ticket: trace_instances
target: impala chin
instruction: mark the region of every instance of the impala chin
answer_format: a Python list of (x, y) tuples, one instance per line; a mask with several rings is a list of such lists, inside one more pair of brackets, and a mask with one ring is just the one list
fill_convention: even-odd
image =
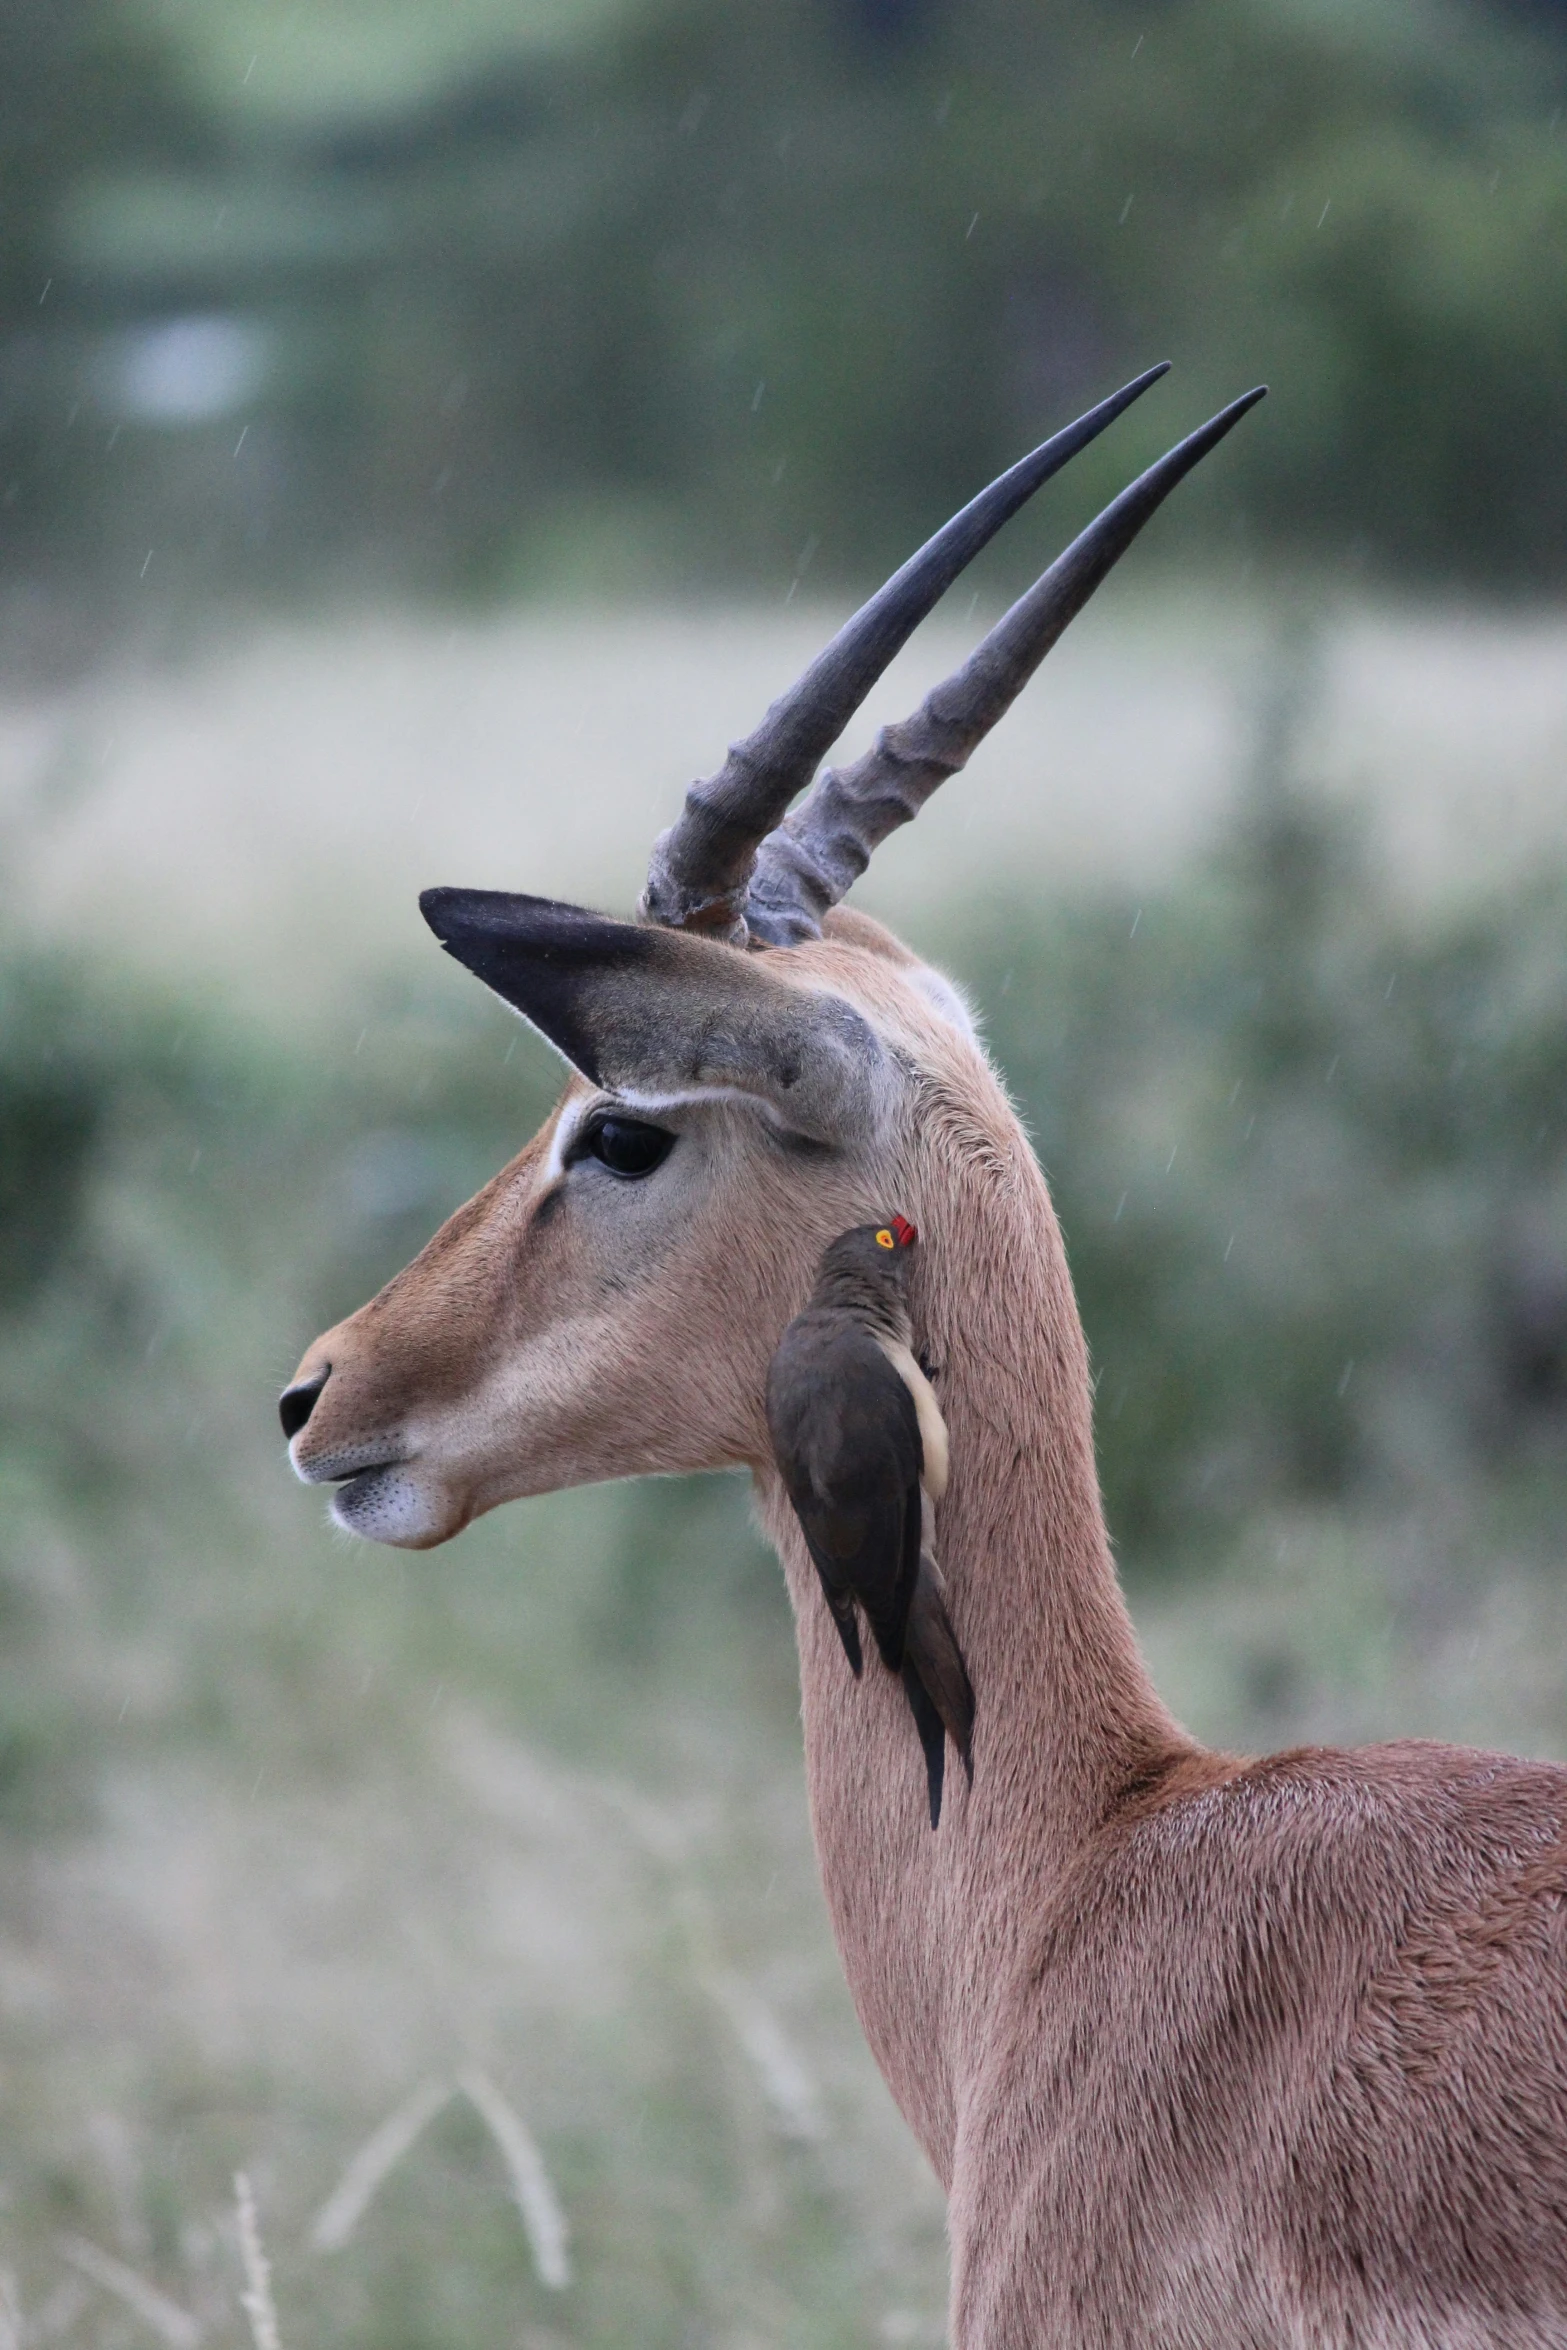
[(332, 1501), (331, 1514), (334, 1524), (353, 1535), (394, 1547), (425, 1549), (439, 1545), (460, 1531), (467, 1522), (467, 1512), (440, 1482), (422, 1474), (419, 1463), (393, 1462), (363, 1470), (342, 1485)]

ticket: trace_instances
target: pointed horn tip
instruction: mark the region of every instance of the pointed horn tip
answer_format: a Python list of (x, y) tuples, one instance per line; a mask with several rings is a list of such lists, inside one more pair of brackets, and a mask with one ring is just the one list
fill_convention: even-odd
[[(1189, 448), (1196, 443), (1198, 456), (1216, 445), (1244, 416), (1267, 396), (1269, 387), (1264, 384), (1254, 387), (1224, 407), (1194, 432), (1182, 446)], [(1179, 452), (1171, 451), (1172, 457)]]
[[(1121, 495), (1083, 535), (1085, 539), (1103, 522), (1122, 508), (1124, 501), (1135, 508), (1149, 492), (1154, 492), (1154, 506), (1162, 502), (1168, 491), (1226, 436), (1240, 420), (1268, 394), (1267, 384), (1257, 385), (1220, 409), (1173, 447)], [(1142, 521), (1155, 509), (1151, 506), (1142, 514)]]

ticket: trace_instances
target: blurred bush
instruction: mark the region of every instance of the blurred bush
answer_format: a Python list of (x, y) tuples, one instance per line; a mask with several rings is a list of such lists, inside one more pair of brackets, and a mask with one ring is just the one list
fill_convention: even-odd
[(76, 1032), (79, 1013), (74, 992), (29, 970), (0, 970), (0, 1313), (16, 1310), (51, 1274), (77, 1227), (90, 1154), (99, 1132), (109, 1087), (109, 1073)]
[(1243, 1515), (1304, 1499), (1359, 1497), (1386, 1507), (1559, 1459), (1567, 1418), (1567, 963), (1558, 874), (1486, 911), (1416, 916), (1374, 868), (1355, 820), (1306, 786), (1294, 768), (1294, 727), (1310, 663), (1287, 663), (1264, 719), (1258, 760), (1236, 831), (1204, 876), (1157, 901), (987, 918), (984, 939), (954, 945), (1050, 1175), (1096, 1364), (1101, 1465), (1113, 1530), (1135, 1568), (1214, 1550)]
[[(1418, 578), (1560, 583), (1567, 511), (1560, 384), (1567, 355), (1567, 199), (1560, 130), (1567, 58), (1558, 15), (1439, 0), (1335, 10), (1304, 0), (1175, 0), (1151, 14), (1112, 0), (1042, 10), (1023, 0), (652, 0), (461, 20), (325, 8), (307, 29), (242, 0), (138, 18), (94, 0), (42, 0), (9, 16), (0, 98), (0, 481), (11, 583), (191, 614), (210, 590), (362, 578), (433, 588), (674, 586), (721, 577), (869, 576), (1050, 425), (1159, 355), (1181, 375), (1081, 465), (1084, 506), (1222, 398), (1267, 375), (1276, 400), (1160, 530), (1234, 561), (1281, 550)], [(336, 25), (338, 71), (313, 68)]]

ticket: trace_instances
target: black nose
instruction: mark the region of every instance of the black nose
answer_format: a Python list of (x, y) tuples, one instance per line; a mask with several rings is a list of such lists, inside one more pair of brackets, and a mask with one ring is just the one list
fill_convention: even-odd
[(316, 1401), (330, 1376), (330, 1365), (311, 1379), (295, 1384), (284, 1391), (279, 1400), (278, 1411), (285, 1439), (290, 1441), (309, 1421)]

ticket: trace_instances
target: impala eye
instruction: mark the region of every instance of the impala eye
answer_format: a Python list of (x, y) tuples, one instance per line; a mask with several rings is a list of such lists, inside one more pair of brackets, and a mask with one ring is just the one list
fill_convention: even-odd
[(650, 1175), (667, 1158), (676, 1138), (671, 1132), (649, 1123), (618, 1116), (607, 1116), (595, 1122), (581, 1137), (578, 1155), (596, 1159), (612, 1174), (629, 1180)]

